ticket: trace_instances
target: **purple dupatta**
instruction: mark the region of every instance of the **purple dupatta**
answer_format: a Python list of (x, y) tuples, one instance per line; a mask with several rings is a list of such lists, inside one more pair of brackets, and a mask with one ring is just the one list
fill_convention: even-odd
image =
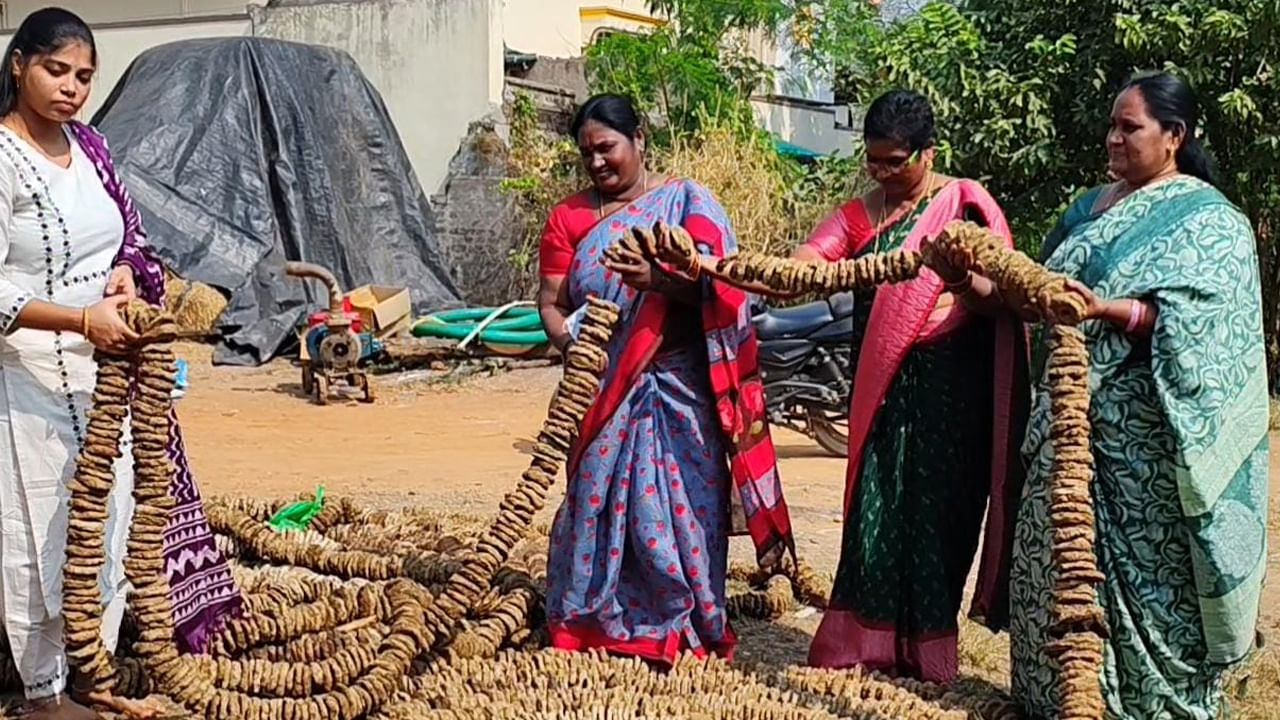
[[(228, 563), (216, 547), (186, 455), (185, 448), (175, 412), (171, 410), (168, 454), (176, 470), (168, 493), (176, 499), (164, 535), (164, 559), (174, 617), (175, 637), (179, 650), (185, 653), (202, 653), (206, 651), (210, 637), (219, 631), (228, 619), (239, 615), (244, 607), (242, 597), (232, 578)], [(104, 135), (80, 122), (71, 122), (70, 128), (82, 149), (92, 162), (105, 189), (116, 203), (124, 219), (123, 244), (112, 267), (123, 264), (132, 268), (139, 297), (152, 305), (163, 306), (165, 283), (163, 265), (147, 246), (140, 215), (114, 167)]]

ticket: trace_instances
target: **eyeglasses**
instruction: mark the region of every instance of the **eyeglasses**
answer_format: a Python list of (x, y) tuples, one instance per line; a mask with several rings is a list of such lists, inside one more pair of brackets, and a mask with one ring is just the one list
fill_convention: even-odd
[(899, 172), (919, 161), (921, 155), (919, 151), (915, 151), (910, 155), (905, 157), (889, 158), (875, 158), (867, 157), (864, 162), (869, 171), (890, 174)]

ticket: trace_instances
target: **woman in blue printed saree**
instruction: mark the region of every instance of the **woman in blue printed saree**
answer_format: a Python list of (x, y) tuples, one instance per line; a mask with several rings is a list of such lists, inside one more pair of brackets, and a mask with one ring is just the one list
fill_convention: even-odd
[[(1211, 720), (1217, 716), (1224, 670), (1251, 651), (1265, 561), (1268, 407), (1258, 271), (1253, 233), (1246, 218), (1213, 187), (1210, 163), (1195, 138), (1198, 113), (1192, 91), (1178, 78), (1162, 73), (1133, 80), (1116, 99), (1107, 144), (1115, 184), (1087, 192), (1070, 207), (1042, 249), (1046, 267), (1074, 278), (1093, 318), (1082, 326), (1089, 344), (1096, 555), (1105, 579), (1098, 592), (1112, 634), (1104, 646), (1102, 680), (1106, 718)], [(1047, 387), (1041, 378), (1024, 447), (1030, 473), (1016, 528), (1012, 574), (1012, 691), (1035, 718), (1058, 717), (1057, 669), (1045, 652), (1054, 580), (1047, 513), (1052, 450), (1047, 437), (1051, 420)]]
[(690, 180), (653, 178), (643, 167), (643, 133), (634, 109), (624, 97), (594, 97), (583, 105), (571, 126), (595, 188), (565, 199), (549, 217), (540, 250), (540, 311), (550, 339), (563, 350), (573, 339), (577, 315), (590, 295), (617, 303), (624, 312), (607, 351), (609, 362), (599, 397), (588, 412), (568, 466), (566, 496), (553, 524), (549, 557), (547, 613), (552, 645), (565, 650), (600, 648), (669, 665), (679, 653), (731, 655), (736, 642), (724, 609), (728, 540), (744, 522), (762, 563), (771, 564), (793, 549), (788, 515), (780, 490), (773, 447), (764, 418), (763, 390), (755, 366), (755, 345), (745, 293), (731, 288), (679, 278), (632, 255), (627, 263), (603, 265), (603, 251), (635, 226), (652, 227), (657, 221), (682, 225), (710, 253), (732, 252), (736, 243), (725, 213), (708, 191)]

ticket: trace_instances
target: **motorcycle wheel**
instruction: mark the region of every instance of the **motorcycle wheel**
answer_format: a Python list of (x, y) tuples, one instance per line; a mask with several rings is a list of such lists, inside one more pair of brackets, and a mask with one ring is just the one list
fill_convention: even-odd
[(812, 437), (824, 451), (835, 457), (848, 457), (848, 414), (830, 415), (819, 410), (810, 409), (808, 415), (808, 424)]

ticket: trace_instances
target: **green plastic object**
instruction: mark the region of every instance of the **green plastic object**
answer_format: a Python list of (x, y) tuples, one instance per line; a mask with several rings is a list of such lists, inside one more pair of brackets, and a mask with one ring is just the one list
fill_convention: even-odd
[(824, 155), (815, 151), (787, 142), (776, 136), (775, 135), (773, 142), (775, 149), (779, 154), (792, 157), (804, 161), (810, 161), (819, 159), (825, 157)]
[(275, 531), (302, 531), (307, 530), (312, 519), (323, 510), (324, 487), (320, 485), (313, 500), (301, 501), (284, 507), (271, 518), (269, 524)]
[[(526, 351), (547, 343), (548, 339), (542, 327), (537, 308), (523, 307), (508, 308), (498, 319), (487, 325), (476, 339), (488, 347), (504, 351)], [(415, 324), (412, 331), (413, 336), (462, 340), (469, 336), (481, 322), (495, 312), (496, 308), (477, 307), (437, 312), (424, 317)]]

